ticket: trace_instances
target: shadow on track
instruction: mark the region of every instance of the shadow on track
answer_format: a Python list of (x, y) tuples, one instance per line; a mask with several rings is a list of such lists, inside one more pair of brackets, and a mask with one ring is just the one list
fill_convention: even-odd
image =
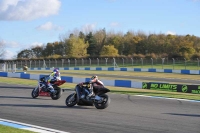
[(10, 98), (8, 99), (13, 98), (26, 99), (34, 99), (31, 97), (24, 97), (12, 96), (0, 96), (0, 98)]
[(26, 86), (28, 87), (21, 86), (17, 85), (19, 86), (0, 86), (0, 89), (6, 89), (4, 88), (9, 89), (33, 89), (35, 87)]
[(165, 113), (163, 114), (175, 115), (179, 116), (183, 116), (196, 117), (200, 117), (200, 114), (185, 114), (173, 113)]
[(24, 104), (0, 104), (0, 107), (4, 107), (8, 106), (13, 107), (31, 107), (36, 108), (34, 107), (45, 108), (59, 108), (74, 109), (92, 109), (88, 107), (91, 107), (93, 106), (89, 106), (87, 107), (89, 108), (81, 106), (68, 107), (64, 105), (63, 106), (49, 105), (38, 105)]

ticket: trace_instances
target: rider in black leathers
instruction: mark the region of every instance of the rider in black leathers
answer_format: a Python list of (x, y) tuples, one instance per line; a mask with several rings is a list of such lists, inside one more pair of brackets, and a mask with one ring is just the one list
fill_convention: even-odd
[(81, 86), (85, 84), (92, 84), (93, 88), (90, 88), (90, 94), (89, 92), (88, 97), (90, 97), (94, 95), (93, 89), (100, 89), (105, 88), (103, 82), (99, 80), (97, 75), (93, 75), (95, 76), (92, 76), (90, 81), (80, 83), (79, 85)]

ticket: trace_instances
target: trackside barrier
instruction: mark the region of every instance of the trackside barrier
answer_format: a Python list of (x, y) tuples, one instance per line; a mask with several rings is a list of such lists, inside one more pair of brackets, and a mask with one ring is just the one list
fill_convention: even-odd
[[(142, 82), (127, 80), (102, 80), (106, 86), (124, 87), (131, 88), (145, 89), (158, 90), (176, 92), (191, 93), (196, 94), (200, 94), (200, 85), (195, 85), (177, 84), (164, 83), (146, 82)], [(7, 72), (0, 72), (0, 77), (10, 77), (27, 79), (38, 80), (42, 77), (48, 75), (41, 75), (29, 74), (22, 72), (17, 73)], [(69, 83), (77, 83), (84, 82), (90, 80), (90, 78), (82, 78), (65, 76), (61, 76), (61, 79), (64, 80)]]
[[(103, 83), (104, 81), (105, 86), (110, 86), (121, 87), (136, 88), (140, 88), (141, 90), (142, 86), (142, 82), (127, 80), (102, 80)], [(4, 72), (0, 72), (0, 77), (9, 77), (20, 78), (27, 79), (38, 80), (42, 77), (48, 75), (39, 75), (24, 73), (22, 72), (18, 73)], [(88, 81), (91, 79), (89, 78), (83, 78), (73, 77), (65, 76), (61, 76), (61, 79), (64, 80), (69, 83), (78, 83)]]
[[(65, 67), (63, 68), (57, 68), (60, 70), (88, 70), (103, 71), (128, 71), (143, 72), (155, 72), (170, 73), (188, 74), (193, 74), (200, 75), (200, 70), (188, 70), (184, 69), (182, 70), (166, 69), (162, 69), (146, 68), (122, 68), (106, 67)], [(53, 70), (53, 68), (28, 68), (28, 70)], [(23, 71), (23, 69), (21, 68), (19, 68), (16, 70)]]
[(160, 90), (164, 91), (179, 92), (187, 93), (200, 94), (200, 85), (194, 85), (178, 84), (162, 83), (155, 83), (147, 82), (143, 82), (142, 85), (142, 89)]

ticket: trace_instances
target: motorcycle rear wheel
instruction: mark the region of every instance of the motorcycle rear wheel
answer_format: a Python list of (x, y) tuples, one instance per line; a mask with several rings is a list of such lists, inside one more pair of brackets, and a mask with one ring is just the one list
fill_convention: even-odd
[(108, 107), (110, 103), (110, 97), (108, 95), (104, 94), (98, 96), (102, 97), (102, 101), (101, 102), (95, 101), (94, 104), (97, 109), (104, 109)]
[(31, 94), (32, 98), (35, 98), (39, 96), (39, 88), (37, 87), (33, 89)]
[(52, 94), (50, 95), (53, 100), (56, 100), (60, 98), (62, 94), (62, 91), (60, 87), (54, 86), (55, 91), (57, 91), (56, 94)]
[(77, 104), (77, 99), (75, 93), (70, 94), (66, 99), (65, 102), (66, 106), (71, 107), (72, 107)]

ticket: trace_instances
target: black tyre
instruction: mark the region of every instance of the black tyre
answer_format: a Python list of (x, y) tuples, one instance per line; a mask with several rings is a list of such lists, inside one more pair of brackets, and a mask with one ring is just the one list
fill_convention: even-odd
[(110, 103), (110, 97), (108, 95), (104, 94), (98, 96), (102, 97), (102, 101), (95, 101), (94, 104), (97, 109), (104, 109), (108, 107)]
[(77, 104), (77, 98), (75, 93), (71, 94), (67, 97), (65, 102), (66, 106), (71, 107), (72, 107)]
[(39, 96), (39, 88), (37, 87), (33, 89), (31, 94), (33, 99), (34, 98), (35, 98)]
[(56, 100), (60, 98), (62, 94), (62, 92), (61, 88), (60, 88), (56, 86), (54, 86), (54, 88), (56, 92), (56, 94), (52, 94), (50, 95), (53, 100)]

